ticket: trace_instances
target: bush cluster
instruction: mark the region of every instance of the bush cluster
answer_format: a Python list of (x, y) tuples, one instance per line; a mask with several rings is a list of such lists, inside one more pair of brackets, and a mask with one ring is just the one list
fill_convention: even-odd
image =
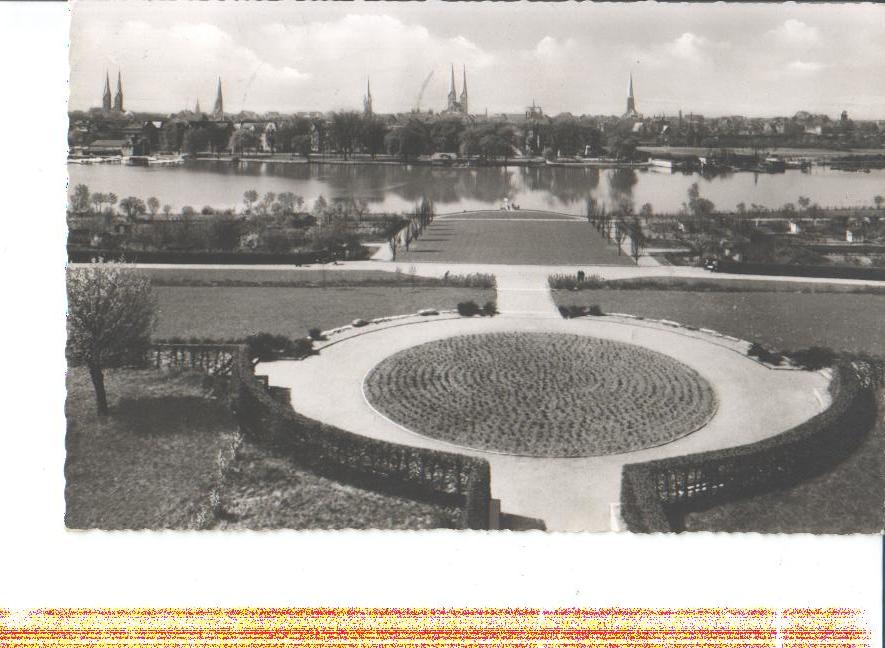
[(726, 260), (721, 260), (719, 264), (719, 272), (741, 274), (774, 275), (809, 277), (854, 279), (873, 280), (885, 280), (885, 268), (845, 266), (775, 264), (771, 263), (745, 263)]
[(474, 300), (463, 302), (459, 302), (457, 305), (457, 311), (461, 316), (470, 317), (478, 315), (481, 316), (493, 316), (498, 313), (496, 303), (492, 301), (487, 301), (481, 308)]
[(855, 448), (875, 420), (876, 407), (873, 393), (863, 382), (856, 367), (848, 363), (839, 363), (834, 368), (834, 377), (830, 387), (832, 403), (825, 411), (780, 435), (738, 447), (623, 466), (621, 495), (622, 515), (632, 532), (654, 532), (679, 530), (681, 517), (688, 510), (788, 486), (819, 473), (843, 458)]
[(594, 289), (599, 289), (605, 287), (605, 280), (601, 275), (594, 274), (581, 278), (576, 274), (557, 273), (548, 276), (548, 284), (551, 289), (558, 290), (571, 290)]
[(595, 304), (590, 306), (578, 305), (559, 306), (559, 311), (562, 317), (566, 319), (587, 316), (603, 316), (604, 314), (600, 306)]
[(440, 505), (460, 507), (462, 523), (468, 528), (487, 529), (490, 497), (489, 462), (474, 457), (390, 443), (351, 433), (302, 416), (287, 405), (275, 400), (255, 377), (245, 348), (234, 364), (231, 383), (231, 404), (241, 428), (247, 436), (289, 456), (302, 467), (335, 480), (403, 497), (427, 501)]
[(326, 262), (332, 259), (326, 251), (316, 251), (292, 253), (201, 251), (178, 251), (174, 250), (148, 251), (121, 248), (113, 249), (80, 248), (69, 246), (67, 250), (69, 263), (88, 263), (95, 259), (124, 261), (132, 263), (195, 264), (216, 264), (239, 265), (263, 264), (268, 265), (300, 265)]

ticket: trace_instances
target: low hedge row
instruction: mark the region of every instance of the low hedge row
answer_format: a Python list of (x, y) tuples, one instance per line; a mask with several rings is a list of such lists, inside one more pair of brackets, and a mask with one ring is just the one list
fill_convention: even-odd
[(842, 266), (823, 266), (755, 263), (746, 263), (727, 260), (720, 260), (718, 271), (723, 273), (742, 274), (767, 275), (832, 278), (885, 281), (885, 268)]
[(69, 263), (88, 263), (100, 258), (106, 261), (124, 261), (132, 263), (181, 264), (267, 265), (301, 265), (331, 261), (329, 254), (324, 252), (280, 253), (203, 251), (146, 251), (130, 249), (102, 249), (67, 246)]
[(830, 390), (832, 403), (825, 411), (780, 435), (738, 447), (623, 466), (621, 493), (622, 514), (629, 530), (636, 532), (664, 532), (680, 530), (680, 521), (685, 511), (790, 485), (821, 472), (848, 454), (859, 443), (874, 421), (876, 410), (874, 395), (864, 379), (864, 364), (842, 362), (834, 367)]
[(255, 377), (244, 347), (236, 358), (231, 376), (231, 404), (242, 431), (250, 437), (288, 456), (305, 468), (334, 480), (398, 496), (461, 508), (464, 528), (487, 529), (489, 522), (490, 484), (490, 467), (487, 461), (462, 455), (390, 443), (351, 433), (302, 416), (287, 405), (276, 401)]

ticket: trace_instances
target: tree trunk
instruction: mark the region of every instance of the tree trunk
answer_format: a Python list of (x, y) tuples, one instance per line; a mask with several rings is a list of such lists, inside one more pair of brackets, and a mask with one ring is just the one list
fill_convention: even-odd
[(96, 398), (97, 414), (102, 417), (108, 415), (108, 406), (103, 373), (101, 367), (97, 365), (89, 365), (89, 370), (96, 394)]

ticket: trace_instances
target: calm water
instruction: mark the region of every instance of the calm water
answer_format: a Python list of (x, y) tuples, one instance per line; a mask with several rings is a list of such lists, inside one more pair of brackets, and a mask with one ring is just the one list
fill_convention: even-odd
[(268, 163), (241, 165), (219, 162), (193, 161), (182, 167), (134, 167), (119, 165), (68, 165), (71, 186), (82, 183), (97, 191), (143, 197), (155, 196), (176, 210), (187, 204), (198, 209), (207, 204), (217, 208), (241, 207), (243, 192), (249, 189), (266, 192), (292, 191), (310, 204), (321, 194), (327, 199), (350, 197), (369, 201), (372, 211), (396, 212), (411, 209), (424, 193), (431, 195), (439, 212), (497, 208), (505, 196), (525, 209), (533, 208), (583, 214), (588, 196), (609, 204), (622, 195), (631, 197), (637, 207), (649, 201), (657, 212), (680, 210), (690, 184), (698, 181), (703, 196), (713, 201), (719, 209), (733, 208), (740, 202), (776, 207), (804, 195), (823, 206), (870, 205), (875, 194), (885, 195), (885, 170), (875, 170), (867, 174), (815, 168), (806, 173), (792, 170), (782, 174), (738, 173), (709, 178), (694, 174), (668, 174), (652, 171), (545, 168), (509, 168), (445, 169), (428, 167), (315, 165)]

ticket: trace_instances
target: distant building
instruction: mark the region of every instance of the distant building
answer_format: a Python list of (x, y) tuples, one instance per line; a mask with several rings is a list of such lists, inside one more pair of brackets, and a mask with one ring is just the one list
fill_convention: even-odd
[(468, 115), (468, 95), (466, 81), (466, 65), (463, 70), (463, 84), (460, 99), (457, 93), (455, 86), (454, 67), (452, 64), (451, 71), (451, 75), (450, 90), (448, 95), (447, 106), (443, 112), (450, 114), (457, 114)]
[(373, 103), (370, 85), (370, 79), (367, 79), (367, 90), (366, 95), (363, 102), (364, 106), (364, 115), (369, 116), (373, 116)]
[(628, 92), (626, 108), (623, 118), (639, 118), (640, 115), (636, 109), (632, 74), (631, 72), (629, 80)]
[(224, 120), (223, 98), (222, 91), (222, 85), (220, 75), (217, 82), (217, 94), (213, 110), (213, 119), (220, 121)]
[(112, 98), (109, 81), (109, 75), (106, 71), (106, 77), (103, 94), (102, 105), (102, 110), (108, 112), (112, 110)]
[(124, 111), (123, 93), (122, 89), (121, 74), (118, 70), (118, 76), (116, 92), (114, 98), (113, 107), (113, 111), (123, 113)]

